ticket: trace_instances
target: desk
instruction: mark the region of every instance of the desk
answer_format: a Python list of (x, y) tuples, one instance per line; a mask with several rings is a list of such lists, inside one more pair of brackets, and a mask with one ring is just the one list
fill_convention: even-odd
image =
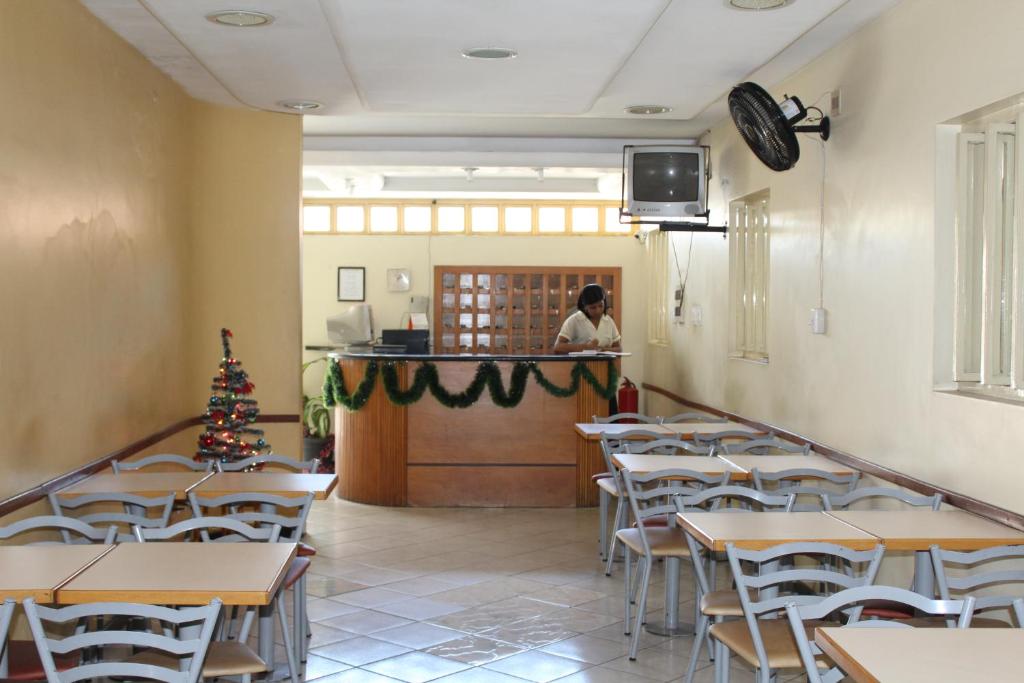
[(47, 545), (43, 546), (0, 546), (0, 599), (11, 598), (20, 601), (30, 597), (40, 604), (54, 603), (56, 590), (115, 548), (110, 545)]
[(703, 435), (725, 431), (742, 431), (760, 435), (767, 436), (767, 432), (761, 431), (741, 423), (729, 421), (716, 423), (702, 422), (666, 423), (661, 426), (671, 431), (675, 438), (690, 440), (697, 434)]
[(868, 533), (821, 512), (756, 512), (746, 513), (724, 512), (686, 512), (677, 514), (680, 525), (700, 543), (713, 551), (724, 551), (726, 544), (731, 543), (740, 548), (760, 550), (784, 543), (799, 541), (827, 542), (842, 545), (855, 550), (869, 550), (879, 544), (880, 540)]
[(663, 425), (639, 423), (575, 423), (576, 434), (588, 441), (600, 441), (603, 434), (612, 439), (624, 432), (639, 430), (654, 432), (658, 434), (663, 438), (676, 438), (676, 433)]
[(795, 454), (783, 455), (719, 454), (719, 457), (746, 472), (746, 479), (752, 479), (751, 472), (755, 468), (763, 472), (776, 472), (789, 469), (802, 468), (816, 469), (840, 475), (849, 475), (856, 471), (850, 467), (816, 454), (804, 455)]
[(937, 681), (985, 681), (989, 683), (1009, 683), (1021, 680), (1020, 653), (1024, 646), (1024, 629), (954, 629), (932, 628), (884, 629), (858, 628), (816, 628), (814, 641), (855, 683), (921, 683)]
[(934, 573), (928, 550), (934, 544), (947, 550), (972, 551), (1000, 545), (1024, 544), (1024, 533), (961, 510), (873, 510), (831, 511), (826, 514), (880, 538), (888, 550), (915, 550), (915, 567), (914, 590), (929, 598), (934, 596)]
[(658, 470), (673, 469), (687, 469), (709, 475), (719, 475), (725, 472), (730, 472), (731, 479), (742, 478), (747, 474), (741, 469), (721, 458), (698, 455), (691, 456), (683, 455), (664, 455), (617, 453), (612, 456), (613, 461), (616, 465), (633, 473), (644, 474)]
[(214, 475), (203, 472), (130, 472), (115, 474), (107, 472), (95, 474), (57, 492), (58, 497), (71, 497), (88, 494), (103, 493), (123, 493), (154, 497), (174, 492), (177, 500), (186, 501), (187, 493), (201, 482)]
[(191, 489), (191, 492), (204, 496), (218, 496), (236, 493), (261, 493), (285, 496), (300, 496), (313, 492), (315, 500), (325, 500), (338, 483), (338, 476), (334, 474), (316, 474), (273, 472), (224, 472), (213, 474)]

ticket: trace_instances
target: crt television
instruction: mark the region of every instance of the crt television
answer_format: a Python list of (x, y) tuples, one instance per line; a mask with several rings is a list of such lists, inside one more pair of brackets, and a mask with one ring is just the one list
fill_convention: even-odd
[(623, 214), (637, 218), (667, 219), (703, 216), (707, 214), (707, 147), (674, 145), (633, 145), (624, 147), (623, 165), (624, 181)]
[(364, 345), (373, 342), (371, 306), (362, 302), (352, 306), (342, 313), (328, 317), (326, 322), (329, 341), (333, 344), (344, 345)]

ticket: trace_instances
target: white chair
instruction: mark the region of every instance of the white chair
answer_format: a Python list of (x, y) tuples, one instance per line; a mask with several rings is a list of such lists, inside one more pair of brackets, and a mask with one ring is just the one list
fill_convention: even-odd
[[(137, 540), (132, 531), (135, 526), (146, 528), (161, 528), (166, 527), (170, 519), (175, 500), (175, 493), (170, 493), (164, 496), (148, 497), (123, 493), (99, 493), (63, 498), (51, 492), (48, 498), (55, 515), (76, 519), (94, 526), (113, 526), (118, 528), (115, 542), (133, 542)], [(108, 506), (112, 503), (122, 506), (121, 511), (105, 509), (75, 516), (68, 513), (93, 505)]]
[(143, 470), (156, 465), (172, 465), (189, 471), (204, 472), (211, 472), (214, 464), (209, 460), (197, 461), (191, 458), (175, 454), (156, 454), (133, 461), (121, 461), (115, 460), (110, 463), (114, 473)]
[(257, 455), (231, 462), (223, 462), (219, 460), (215, 461), (216, 471), (221, 472), (236, 472), (245, 471), (258, 466), (269, 466), (269, 469), (282, 469), (294, 472), (309, 473), (316, 473), (319, 463), (318, 457), (307, 461), (302, 461), (275, 454), (267, 454), (263, 455)]

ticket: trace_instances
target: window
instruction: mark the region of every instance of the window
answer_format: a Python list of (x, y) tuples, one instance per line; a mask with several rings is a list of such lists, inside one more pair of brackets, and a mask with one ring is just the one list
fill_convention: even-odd
[(1024, 319), (1019, 280), (1015, 281), (1015, 265), (1021, 257), (1022, 222), (1017, 215), (1016, 206), (1022, 188), (1018, 178), (1022, 152), (1015, 131), (1024, 121), (1024, 113), (1011, 122), (988, 122), (984, 125), (965, 125), (957, 140), (955, 251), (954, 378), (960, 388), (977, 389), (1001, 395), (1024, 395), (1024, 368), (1020, 334), (1016, 330)]
[(768, 293), (770, 213), (769, 206), (770, 195), (768, 190), (763, 190), (730, 202), (730, 286), (731, 348), (732, 356), (767, 362), (768, 356), (766, 340)]
[(628, 236), (634, 233), (635, 225), (619, 222), (619, 203), (606, 201), (561, 200), (519, 200), (513, 201), (485, 200), (429, 200), (311, 199), (303, 205), (303, 232), (319, 234), (448, 234), (481, 235)]

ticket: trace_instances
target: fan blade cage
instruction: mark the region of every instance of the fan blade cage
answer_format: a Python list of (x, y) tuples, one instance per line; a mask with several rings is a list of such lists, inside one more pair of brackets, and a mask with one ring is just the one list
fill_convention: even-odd
[(799, 145), (792, 127), (779, 106), (769, 94), (756, 84), (747, 82), (733, 88), (728, 99), (731, 116), (740, 134), (754, 153), (766, 166), (776, 171), (788, 170), (796, 164), (799, 158)]

